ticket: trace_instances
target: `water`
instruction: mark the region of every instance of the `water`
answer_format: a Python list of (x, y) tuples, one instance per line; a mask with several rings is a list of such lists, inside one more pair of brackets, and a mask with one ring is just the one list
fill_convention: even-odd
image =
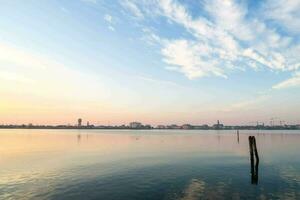
[[(164, 200), (225, 199), (300, 199), (300, 131), (240, 131), (239, 140), (235, 131), (124, 131), (114, 130), (110, 131), (100, 130), (0, 130), (0, 199), (73, 199), (127, 200), (144, 199)], [(255, 135), (259, 157), (257, 184), (252, 182), (248, 135)]]

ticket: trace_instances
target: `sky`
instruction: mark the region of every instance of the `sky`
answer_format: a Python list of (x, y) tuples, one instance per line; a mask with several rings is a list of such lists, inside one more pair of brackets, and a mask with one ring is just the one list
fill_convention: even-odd
[(117, 125), (126, 124), (132, 121), (140, 121), (146, 124), (212, 124), (219, 120), (225, 124), (255, 124), (259, 122), (270, 123), (272, 118), (275, 124), (286, 123), (300, 124), (300, 0), (130, 0), (27, 0), (0, 1), (0, 124), (75, 124), (79, 117), (90, 124)]

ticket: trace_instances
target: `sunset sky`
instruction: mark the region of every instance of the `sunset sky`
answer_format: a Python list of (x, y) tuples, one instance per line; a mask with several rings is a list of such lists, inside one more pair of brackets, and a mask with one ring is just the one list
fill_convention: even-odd
[(23, 123), (44, 124), (75, 124), (78, 117), (93, 124), (126, 124), (131, 121), (139, 121), (155, 125), (176, 123), (207, 124), (215, 123), (217, 119), (226, 124), (254, 124), (258, 121), (269, 124), (271, 118), (288, 123), (300, 123), (300, 0), (247, 0), (111, 0), (8, 0), (1, 1), (0, 12), (0, 124), (19, 124)]

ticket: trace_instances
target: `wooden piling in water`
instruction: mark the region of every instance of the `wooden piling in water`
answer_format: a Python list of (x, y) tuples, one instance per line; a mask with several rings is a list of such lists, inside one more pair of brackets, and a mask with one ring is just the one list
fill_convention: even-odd
[(256, 144), (256, 140), (254, 136), (253, 137), (253, 146), (256, 160), (256, 162), (259, 162), (259, 158)]
[[(249, 136), (248, 140), (249, 140), (250, 159), (251, 169), (251, 183), (253, 184), (257, 184), (258, 182), (258, 174), (259, 158), (256, 144), (256, 140), (254, 136)], [(254, 161), (255, 163), (255, 169), (254, 166)], [(254, 158), (254, 154), (255, 156), (255, 161)]]

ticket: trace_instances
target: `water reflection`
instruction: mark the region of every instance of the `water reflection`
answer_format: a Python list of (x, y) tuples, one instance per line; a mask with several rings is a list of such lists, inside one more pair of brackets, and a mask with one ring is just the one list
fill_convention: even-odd
[(204, 196), (203, 195), (205, 188), (205, 182), (197, 179), (192, 179), (185, 190), (182, 198), (179, 199), (182, 200), (195, 200), (200, 199)]
[[(74, 200), (81, 199), (130, 200), (137, 199), (150, 200), (155, 199), (159, 200), (216, 199), (300, 199), (300, 165), (299, 152), (300, 134), (275, 132), (238, 131), (130, 131), (56, 130), (0, 130), (0, 199), (64, 199)], [(249, 167), (249, 151), (250, 153), (250, 170)], [(252, 183), (256, 187), (248, 187)], [(258, 185), (258, 174), (260, 179)]]
[[(256, 141), (255, 136), (249, 136), (248, 140), (249, 140), (250, 159), (251, 165), (251, 184), (253, 184), (257, 185), (258, 183), (258, 174), (259, 158), (257, 150)], [(255, 159), (254, 157), (255, 154)]]
[(81, 138), (81, 134), (78, 134), (77, 137), (77, 143), (80, 144)]

